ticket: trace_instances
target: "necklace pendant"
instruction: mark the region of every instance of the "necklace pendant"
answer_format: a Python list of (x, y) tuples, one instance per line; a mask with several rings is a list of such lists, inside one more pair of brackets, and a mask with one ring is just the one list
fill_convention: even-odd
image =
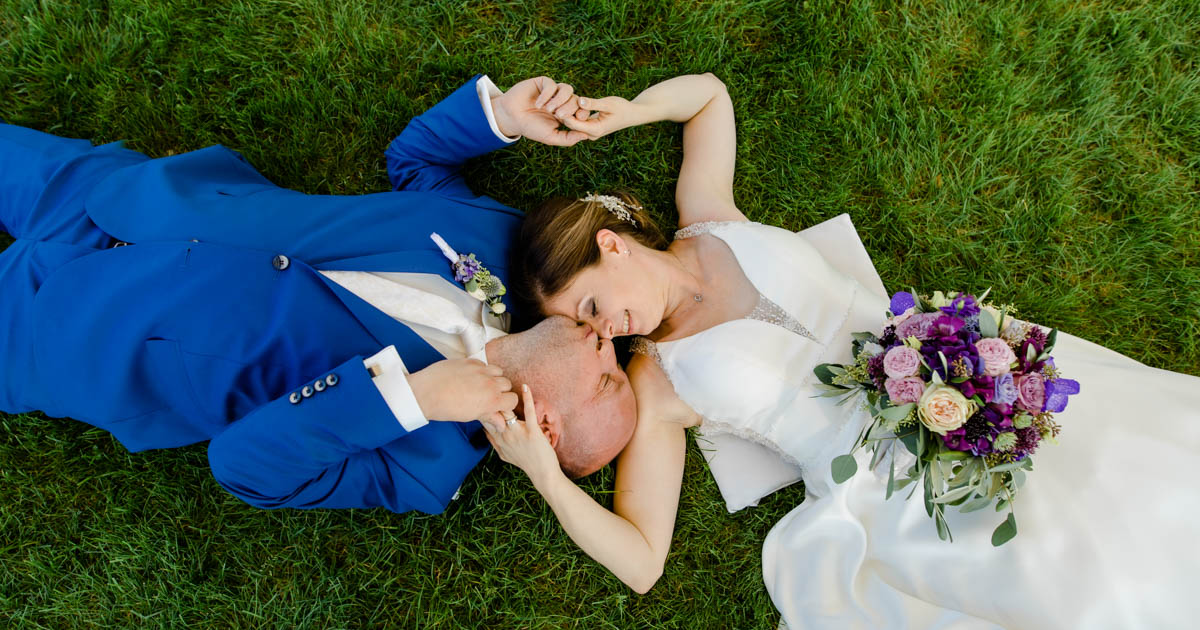
[(700, 294), (695, 294), (693, 297), (694, 301), (699, 303), (703, 301), (703, 296)]

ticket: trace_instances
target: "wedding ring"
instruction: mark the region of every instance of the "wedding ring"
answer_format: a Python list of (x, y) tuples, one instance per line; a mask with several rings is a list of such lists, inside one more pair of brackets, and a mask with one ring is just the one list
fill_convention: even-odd
[(502, 411), (502, 415), (505, 419), (507, 426), (511, 426), (516, 424), (518, 420), (515, 414), (510, 411)]
[(515, 417), (506, 420), (506, 425), (511, 426), (515, 425), (518, 421)]

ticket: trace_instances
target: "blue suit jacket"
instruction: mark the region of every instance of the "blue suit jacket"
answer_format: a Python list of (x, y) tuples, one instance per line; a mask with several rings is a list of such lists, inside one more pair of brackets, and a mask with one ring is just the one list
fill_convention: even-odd
[[(394, 511), (440, 512), (487, 449), (478, 424), (434, 422), (409, 434), (398, 422), (372, 383), (361, 361), (388, 345), (395, 345), (410, 371), (444, 358), (410, 330), (324, 277), (317, 270), (360, 270), (439, 273), (453, 281), (449, 266), (428, 235), (440, 232), (459, 252), (472, 252), (503, 279), (521, 213), (469, 191), (458, 173), (463, 160), (505, 145), (490, 130), (472, 81), (408, 125), (387, 150), (388, 172), (396, 191), (362, 196), (310, 196), (272, 185), (237, 154), (219, 146), (167, 158), (141, 160), (113, 171), (90, 191), (85, 211), (102, 230), (134, 245), (82, 255), (49, 275), (34, 301), (34, 366), (30, 391), (43, 392), (41, 408), (52, 415), (71, 416), (112, 432), (130, 451), (178, 446), (211, 439), (208, 456), (215, 479), (230, 492), (259, 508), (384, 507)], [(336, 383), (293, 405), (288, 395), (318, 381)], [(279, 270), (272, 260), (282, 253), (291, 262)]]

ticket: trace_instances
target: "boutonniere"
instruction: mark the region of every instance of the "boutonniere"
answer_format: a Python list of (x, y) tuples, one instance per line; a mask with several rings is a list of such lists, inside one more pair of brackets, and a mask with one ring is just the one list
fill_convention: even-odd
[(436, 233), (432, 233), (431, 238), (450, 262), (457, 282), (462, 283), (467, 293), (486, 304), (493, 315), (498, 317), (507, 310), (502, 298), (506, 293), (506, 289), (500, 279), (493, 275), (478, 261), (473, 253), (464, 255), (459, 254), (448, 245), (445, 240)]

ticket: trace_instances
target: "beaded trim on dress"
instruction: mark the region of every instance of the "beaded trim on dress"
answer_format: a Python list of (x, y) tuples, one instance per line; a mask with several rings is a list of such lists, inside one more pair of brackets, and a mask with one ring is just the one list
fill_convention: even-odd
[[(751, 313), (743, 319), (762, 321), (782, 327), (796, 334), (816, 342), (821, 343), (808, 329), (783, 308), (760, 292), (757, 302)], [(706, 221), (692, 224), (676, 231), (675, 239), (685, 239), (709, 233), (717, 228), (736, 223), (746, 223), (741, 221)]]

